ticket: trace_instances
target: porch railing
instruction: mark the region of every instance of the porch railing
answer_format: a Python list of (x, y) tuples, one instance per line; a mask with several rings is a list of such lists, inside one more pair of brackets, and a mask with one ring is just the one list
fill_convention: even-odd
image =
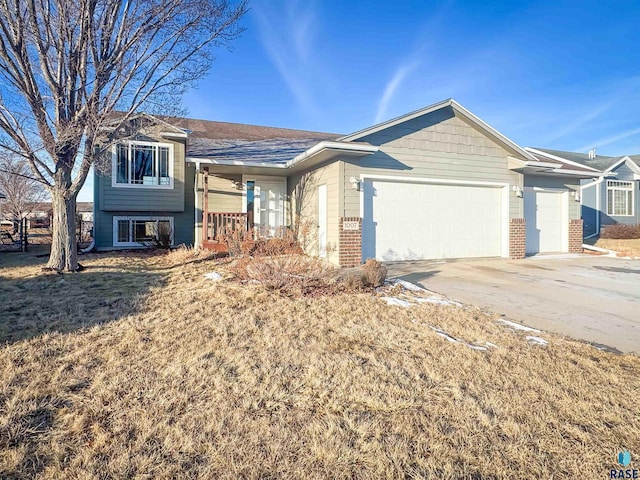
[(212, 243), (218, 242), (220, 233), (229, 234), (237, 231), (248, 232), (248, 214), (235, 212), (203, 212), (203, 230), (205, 234), (204, 238), (205, 242)]

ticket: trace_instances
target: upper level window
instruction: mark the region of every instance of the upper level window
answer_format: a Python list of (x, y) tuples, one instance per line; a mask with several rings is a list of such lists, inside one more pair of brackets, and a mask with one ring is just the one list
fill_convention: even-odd
[(607, 180), (607, 215), (618, 216), (633, 216), (633, 208), (634, 182), (630, 181), (621, 181)]
[(116, 145), (114, 159), (114, 168), (113, 177), (115, 186), (152, 186), (167, 188), (172, 187), (173, 146), (169, 144), (155, 143), (131, 142)]

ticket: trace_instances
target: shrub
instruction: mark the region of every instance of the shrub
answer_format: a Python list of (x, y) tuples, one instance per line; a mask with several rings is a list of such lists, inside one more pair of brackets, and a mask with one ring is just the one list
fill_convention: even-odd
[(611, 225), (604, 228), (599, 238), (608, 239), (640, 239), (640, 225), (634, 225), (614, 224), (616, 225)]
[(383, 285), (387, 274), (387, 268), (375, 259), (368, 259), (365, 264), (355, 269), (349, 271), (342, 277), (342, 281), (346, 288), (351, 291), (360, 291), (381, 286)]
[(171, 265), (180, 265), (189, 263), (193, 261), (215, 257), (215, 252), (199, 248), (194, 248), (183, 244), (175, 249), (169, 251), (166, 256), (166, 261)]
[(241, 229), (230, 230), (222, 229), (220, 233), (215, 237), (217, 241), (226, 245), (230, 256), (271, 256), (278, 255), (299, 254), (303, 253), (302, 249), (291, 231), (285, 227), (281, 227), (273, 237), (268, 237), (268, 232), (260, 232), (254, 229), (246, 231)]
[(330, 290), (335, 283), (335, 268), (318, 259), (296, 254), (291, 255), (239, 257), (230, 268), (239, 279), (246, 281), (257, 281), (268, 289), (277, 290), (287, 294), (294, 295), (300, 294), (309, 295), (319, 290), (326, 291)]
[(387, 272), (387, 268), (375, 259), (367, 259), (363, 267), (362, 266), (364, 280), (366, 286), (377, 287), (383, 285), (386, 278)]

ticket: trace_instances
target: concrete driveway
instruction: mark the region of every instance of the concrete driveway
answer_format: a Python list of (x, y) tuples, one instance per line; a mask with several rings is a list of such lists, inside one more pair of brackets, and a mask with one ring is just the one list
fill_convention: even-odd
[(640, 353), (640, 261), (588, 255), (534, 256), (523, 260), (487, 259), (475, 260), (395, 262), (387, 264), (390, 276), (399, 277), (456, 300), (488, 309), (530, 326), (558, 333), (606, 347), (610, 350)]

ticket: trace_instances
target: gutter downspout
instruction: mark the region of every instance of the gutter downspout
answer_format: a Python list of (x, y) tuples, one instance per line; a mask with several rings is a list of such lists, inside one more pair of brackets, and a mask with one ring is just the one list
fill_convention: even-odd
[(582, 190), (588, 188), (592, 186), (598, 186), (598, 188), (596, 190), (596, 233), (583, 238), (586, 240), (594, 237), (600, 235), (600, 226), (601, 204), (601, 189), (599, 185), (604, 181), (605, 176), (601, 176), (593, 182), (580, 187), (581, 195), (581, 204), (583, 199)]

